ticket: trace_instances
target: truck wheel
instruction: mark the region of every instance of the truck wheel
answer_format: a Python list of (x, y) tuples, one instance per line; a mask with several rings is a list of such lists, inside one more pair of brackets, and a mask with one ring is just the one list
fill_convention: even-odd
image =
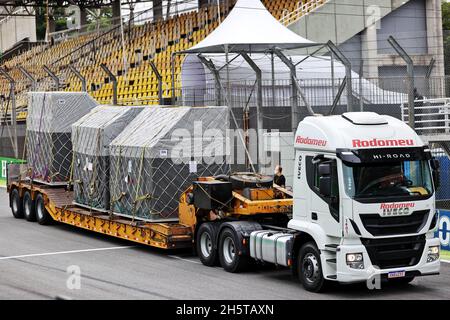
[(216, 236), (216, 232), (213, 226), (209, 223), (204, 223), (200, 225), (200, 226), (197, 232), (196, 239), (196, 250), (200, 260), (203, 265), (210, 266), (214, 266), (218, 265), (218, 258), (216, 246), (215, 242)]
[(23, 196), (23, 204), (24, 216), (26, 220), (32, 222), (36, 221), (35, 203), (32, 199), (30, 191), (26, 191)]
[(298, 256), (298, 275), (301, 282), (303, 286), (307, 291), (316, 292), (320, 292), (324, 291), (328, 282), (323, 276), (323, 272), (321, 264), (320, 255), (319, 251), (316, 245), (312, 242), (305, 243), (300, 249)]
[(35, 202), (36, 216), (37, 222), (41, 225), (47, 225), (51, 223), (52, 222), (52, 218), (45, 208), (44, 199), (43, 195), (39, 193), (36, 197)]
[(11, 210), (13, 215), (16, 219), (20, 219), (24, 217), (23, 207), (22, 202), (22, 198), (21, 200), (19, 192), (17, 189), (13, 189), (10, 194), (10, 200)]
[(249, 257), (241, 255), (239, 255), (238, 238), (234, 231), (229, 228), (225, 228), (221, 233), (219, 243), (219, 256), (221, 265), (225, 270), (229, 272), (236, 273), (244, 270), (248, 267), (249, 263)]

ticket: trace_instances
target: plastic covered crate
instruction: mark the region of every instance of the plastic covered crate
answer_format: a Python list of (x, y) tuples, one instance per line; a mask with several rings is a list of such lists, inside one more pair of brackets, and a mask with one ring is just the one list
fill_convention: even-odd
[(178, 219), (178, 204), (180, 195), (200, 176), (212, 176), (230, 173), (229, 156), (227, 152), (226, 140), (229, 123), (228, 109), (224, 107), (162, 107), (145, 109), (130, 124), (110, 145), (111, 165), (111, 197), (112, 211), (116, 214), (146, 221), (173, 221)]
[(79, 205), (98, 210), (105, 211), (109, 210), (110, 206), (109, 179), (110, 172), (109, 145), (122, 131), (143, 109), (143, 107), (134, 106), (130, 107), (118, 106), (98, 106), (86, 115), (72, 125), (72, 136), (74, 163), (73, 173), (74, 195), (74, 203)]
[(30, 92), (29, 97), (26, 139), (28, 171), (28, 177), (35, 181), (50, 184), (66, 184), (70, 179), (72, 160), (71, 125), (92, 110), (98, 104), (85, 92)]

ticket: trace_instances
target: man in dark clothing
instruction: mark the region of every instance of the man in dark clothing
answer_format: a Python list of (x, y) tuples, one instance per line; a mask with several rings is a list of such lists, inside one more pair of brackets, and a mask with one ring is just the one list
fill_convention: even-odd
[(282, 167), (279, 165), (277, 165), (275, 169), (274, 181), (274, 185), (275, 184), (283, 188), (285, 188), (286, 182), (285, 176), (282, 173)]

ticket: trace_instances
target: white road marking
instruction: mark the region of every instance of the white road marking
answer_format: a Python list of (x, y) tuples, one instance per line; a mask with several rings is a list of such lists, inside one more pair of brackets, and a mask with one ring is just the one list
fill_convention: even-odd
[(46, 256), (77, 253), (92, 252), (100, 251), (113, 250), (126, 249), (136, 247), (134, 246), (123, 246), (119, 247), (113, 247), (101, 248), (87, 249), (79, 250), (65, 251), (53, 252), (43, 253), (31, 254), (12, 256), (4, 257), (0, 257), (0, 260), (5, 260), (23, 258), (33, 257)]
[(450, 260), (441, 260), (441, 262), (448, 263), (450, 264)]
[(182, 258), (178, 256), (173, 255), (169, 255), (169, 257), (184, 261), (197, 264), (201, 264), (201, 262), (187, 259)]

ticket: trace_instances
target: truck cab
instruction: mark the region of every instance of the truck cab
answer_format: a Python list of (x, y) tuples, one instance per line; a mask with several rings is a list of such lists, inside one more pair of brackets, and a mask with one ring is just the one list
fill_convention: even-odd
[(337, 281), (345, 283), (367, 281), (376, 277), (408, 282), (416, 276), (430, 275), (439, 273), (439, 240), (433, 236), (438, 219), (435, 207), (435, 185), (432, 181), (437, 179), (438, 167), (432, 159), (430, 150), (413, 130), (403, 122), (390, 116), (383, 116), (370, 112), (358, 112), (326, 117), (317, 116), (305, 118), (299, 125), (295, 137), (295, 155), (293, 191), (293, 216), (288, 225), (288, 229), (297, 231), (308, 236), (311, 248), (306, 248), (306, 255), (301, 249), (296, 261), (302, 282), (309, 290), (318, 291), (326, 281)]

